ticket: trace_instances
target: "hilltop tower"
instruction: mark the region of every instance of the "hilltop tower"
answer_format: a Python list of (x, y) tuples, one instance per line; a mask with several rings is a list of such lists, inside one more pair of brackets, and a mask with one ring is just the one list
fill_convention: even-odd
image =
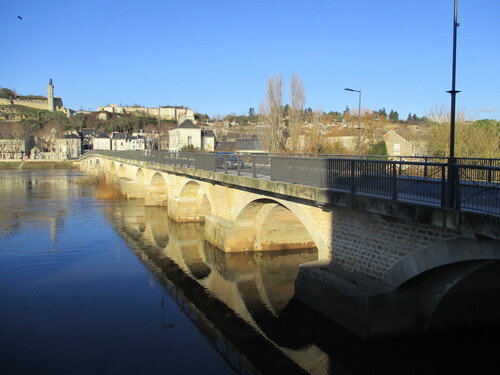
[(54, 111), (54, 86), (52, 82), (52, 79), (49, 79), (49, 83), (47, 87), (47, 96), (48, 110), (50, 111)]

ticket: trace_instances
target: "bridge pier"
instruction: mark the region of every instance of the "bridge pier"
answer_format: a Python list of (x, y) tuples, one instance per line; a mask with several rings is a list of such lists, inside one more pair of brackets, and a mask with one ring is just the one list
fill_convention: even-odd
[(199, 205), (195, 197), (174, 197), (170, 196), (168, 202), (168, 214), (174, 221), (181, 222), (205, 222), (205, 215), (200, 212)]
[(137, 181), (127, 179), (127, 180), (123, 179), (119, 179), (125, 182), (124, 187), (124, 195), (129, 199), (139, 199), (144, 198), (145, 194), (145, 190), (143, 184)]

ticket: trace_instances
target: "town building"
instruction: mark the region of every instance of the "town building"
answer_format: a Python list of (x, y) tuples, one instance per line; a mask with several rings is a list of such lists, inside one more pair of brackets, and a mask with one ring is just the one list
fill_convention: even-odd
[(80, 157), (82, 153), (82, 141), (80, 137), (74, 134), (67, 134), (59, 137), (55, 140), (55, 144), (54, 159), (71, 159)]
[(409, 141), (404, 138), (394, 130), (390, 130), (385, 134), (383, 135), (383, 139), (386, 145), (387, 151), (390, 156), (397, 156), (395, 157), (404, 156), (419, 156), (424, 155), (424, 151), (423, 151), (421, 146), (414, 141)]
[(102, 132), (98, 132), (100, 133), (95, 134), (93, 138), (93, 149), (98, 150), (111, 150), (111, 138), (106, 134)]
[(259, 138), (238, 138), (236, 139), (235, 140), (235, 150), (236, 152), (247, 153), (262, 153), (266, 152), (263, 147)]
[(25, 157), (30, 155), (31, 149), (35, 146), (35, 142), (34, 137), (27, 134), (26, 133), (16, 134), (14, 132), (2, 129), (0, 131), (0, 159), (21, 159)]
[(190, 147), (189, 148), (203, 150), (203, 133), (202, 129), (198, 126), (191, 120), (186, 120), (181, 123), (169, 131), (169, 149), (173, 151), (178, 151), (184, 148)]
[(129, 107), (119, 106), (115, 104), (98, 107), (97, 111), (102, 112), (137, 115), (138, 116), (147, 116), (159, 118), (162, 120), (171, 120), (180, 123), (186, 120), (190, 120), (194, 121), (195, 119), (193, 110), (188, 108), (171, 106), (154, 108), (137, 106)]
[(111, 136), (111, 149), (119, 151), (130, 150), (145, 150), (145, 141), (144, 137), (138, 135), (134, 135), (130, 136), (128, 133), (124, 133), (114, 132)]

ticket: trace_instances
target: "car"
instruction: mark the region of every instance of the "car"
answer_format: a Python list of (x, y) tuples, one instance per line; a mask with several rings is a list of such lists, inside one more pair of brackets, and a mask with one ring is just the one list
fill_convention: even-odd
[(216, 156), (216, 165), (218, 168), (231, 169), (238, 169), (238, 165), (240, 169), (244, 169), (244, 163), (242, 159), (238, 157), (238, 155), (227, 153), (218, 153)]

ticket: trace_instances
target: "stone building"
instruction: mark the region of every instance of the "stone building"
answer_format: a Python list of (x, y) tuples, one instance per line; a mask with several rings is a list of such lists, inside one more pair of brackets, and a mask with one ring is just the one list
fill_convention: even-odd
[(186, 120), (190, 120), (194, 121), (194, 113), (191, 109), (183, 107), (157, 107), (159, 108), (141, 107), (138, 106), (134, 107), (127, 107), (119, 106), (115, 104), (110, 105), (98, 107), (97, 111), (103, 112), (125, 114), (131, 114), (141, 116), (147, 116), (159, 118), (163, 120), (172, 120), (176, 121), (180, 123)]
[(82, 141), (80, 137), (74, 134), (68, 134), (60, 136), (56, 139), (55, 144), (55, 159), (69, 159), (78, 158), (82, 153)]
[(178, 151), (186, 147), (192, 147), (195, 149), (209, 151), (214, 151), (215, 147), (215, 134), (209, 130), (203, 130), (192, 121), (190, 120), (186, 120), (181, 123), (169, 131), (169, 149), (173, 151)]
[(95, 134), (93, 138), (93, 149), (98, 150), (111, 150), (111, 138), (106, 134), (101, 132), (96, 134)]
[(73, 113), (73, 111), (64, 107), (62, 99), (54, 96), (54, 86), (52, 80), (53, 79), (49, 79), (49, 83), (47, 87), (47, 98), (40, 97), (40, 99), (28, 99), (21, 97), (16, 98), (12, 99), (0, 99), (0, 105), (18, 105), (38, 109), (47, 110), (52, 112), (57, 111), (64, 112), (69, 118)]
[(2, 129), (0, 131), (0, 159), (21, 159), (25, 157), (30, 155), (31, 150), (35, 145), (34, 137), (24, 133), (17, 135), (13, 132)]
[(409, 141), (404, 138), (393, 130), (389, 130), (383, 137), (383, 139), (386, 145), (387, 151), (390, 156), (419, 156), (424, 155), (422, 148), (415, 142)]
[(111, 136), (111, 149), (119, 151), (128, 150), (145, 150), (145, 141), (144, 137), (137, 135), (129, 135), (128, 133), (124, 133), (114, 132)]

